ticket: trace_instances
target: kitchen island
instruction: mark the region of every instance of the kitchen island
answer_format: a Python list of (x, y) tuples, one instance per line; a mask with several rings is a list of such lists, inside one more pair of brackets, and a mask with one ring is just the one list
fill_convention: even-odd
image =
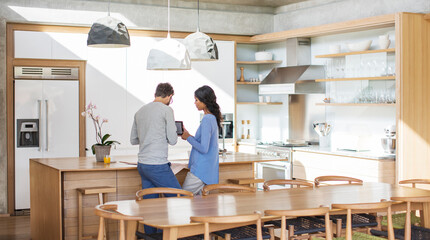
[[(30, 159), (30, 185), (31, 207), (31, 236), (33, 240), (55, 240), (62, 239), (67, 240), (78, 239), (78, 197), (77, 188), (99, 187), (104, 186), (116, 188), (116, 193), (107, 194), (108, 201), (123, 200), (135, 200), (135, 194), (141, 187), (141, 180), (137, 170), (137, 156), (115, 156), (116, 163), (107, 164), (96, 162), (94, 157), (59, 158), (47, 159)], [(278, 157), (239, 153), (233, 153), (224, 158), (220, 157), (220, 183), (226, 183), (228, 178), (250, 178), (255, 176), (254, 166), (256, 162), (278, 161), (283, 159)], [(83, 236), (97, 235), (99, 219), (93, 214), (94, 206), (98, 204), (98, 195), (84, 195), (83, 200)], [(170, 160), (172, 169), (175, 173), (180, 183), (182, 183), (188, 170), (186, 168), (188, 160), (183, 159)], [(115, 233), (117, 225), (111, 221), (109, 229), (112, 239), (116, 239)]]

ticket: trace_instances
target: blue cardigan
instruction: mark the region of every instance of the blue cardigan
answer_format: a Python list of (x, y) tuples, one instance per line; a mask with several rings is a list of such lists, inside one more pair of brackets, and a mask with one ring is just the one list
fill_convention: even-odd
[(187, 140), (192, 146), (192, 149), (188, 166), (191, 172), (206, 184), (217, 184), (219, 181), (219, 160), (218, 137), (218, 127), (215, 115), (210, 114), (206, 114), (203, 118), (199, 127), (194, 137), (192, 136), (188, 137)]

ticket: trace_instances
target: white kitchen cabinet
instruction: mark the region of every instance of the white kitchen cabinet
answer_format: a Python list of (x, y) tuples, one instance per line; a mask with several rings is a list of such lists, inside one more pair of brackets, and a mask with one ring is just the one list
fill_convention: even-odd
[(329, 154), (312, 152), (298, 151), (293, 151), (293, 178), (305, 179), (311, 181), (313, 181), (317, 176), (331, 175), (335, 175), (352, 177), (360, 179), (366, 182), (383, 182), (393, 184), (395, 183), (395, 160), (383, 160), (353, 157)]
[(23, 31), (15, 31), (14, 36), (15, 58), (27, 58), (48, 59), (52, 59), (52, 39), (47, 32), (43, 32)]
[(58, 59), (81, 60), (86, 60), (87, 58), (89, 47), (87, 47), (87, 34), (82, 34), (74, 33), (76, 34), (66, 33), (49, 33), (52, 40), (52, 59)]

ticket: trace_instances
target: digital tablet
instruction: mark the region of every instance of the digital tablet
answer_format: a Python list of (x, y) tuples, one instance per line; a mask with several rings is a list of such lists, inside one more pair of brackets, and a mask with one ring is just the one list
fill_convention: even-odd
[(184, 134), (183, 133), (183, 122), (181, 121), (175, 121), (176, 126), (177, 130), (177, 134), (180, 135)]

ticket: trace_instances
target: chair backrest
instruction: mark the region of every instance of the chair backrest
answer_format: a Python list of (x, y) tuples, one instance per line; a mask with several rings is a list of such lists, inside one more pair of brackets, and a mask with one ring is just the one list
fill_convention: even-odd
[(352, 210), (357, 210), (361, 211), (370, 210), (386, 210), (387, 214), (387, 218), (388, 224), (387, 228), (388, 234), (388, 240), (394, 240), (394, 231), (392, 221), (392, 217), (391, 208), (392, 202), (382, 201), (384, 202), (370, 203), (345, 204), (332, 204), (332, 209), (346, 209), (347, 213), (346, 240), (352, 240)]
[(204, 223), (205, 225), (204, 240), (210, 240), (210, 235), (209, 224), (215, 223), (218, 224), (228, 224), (247, 223), (251, 223), (255, 222), (257, 226), (256, 230), (257, 240), (262, 240), (262, 233), (261, 218), (260, 214), (251, 214), (247, 215), (243, 215), (223, 216), (204, 216), (202, 217), (198, 216), (194, 216), (190, 217), (191, 221), (193, 222), (197, 222)]
[(317, 187), (321, 185), (324, 181), (325, 184), (331, 185), (330, 184), (326, 182), (345, 182), (348, 184), (357, 184), (361, 185), (363, 182), (362, 180), (350, 177), (344, 176), (338, 176), (331, 175), (327, 176), (320, 176), (316, 178), (315, 178), (314, 182)]
[(430, 179), (407, 179), (409, 180), (405, 180), (399, 181), (399, 184), (412, 184), (412, 187), (415, 188), (416, 186), (416, 184), (430, 184)]
[(125, 222), (123, 221), (142, 221), (143, 219), (142, 217), (128, 216), (120, 214), (116, 212), (117, 208), (117, 205), (111, 204), (113, 205), (105, 205), (101, 204), (96, 206), (94, 212), (96, 215), (100, 217), (99, 229), (98, 236), (98, 240), (103, 240), (104, 238), (104, 232), (105, 224), (104, 219), (108, 219), (119, 220), (120, 222), (120, 236), (119, 240), (125, 240)]
[(399, 201), (406, 202), (407, 206), (405, 224), (405, 231), (404, 240), (410, 240), (411, 238), (411, 214), (410, 216), (411, 208), (411, 203), (426, 203), (430, 202), (430, 197), (428, 196), (421, 196), (416, 197), (392, 197), (391, 200), (395, 201)]
[(179, 197), (183, 196), (188, 197), (193, 197), (193, 193), (185, 190), (173, 188), (161, 187), (157, 187), (153, 188), (149, 188), (140, 190), (136, 192), (136, 201), (138, 201), (143, 200), (143, 196), (151, 194), (159, 194), (160, 197), (164, 197), (164, 194), (176, 194), (178, 198)]
[(331, 221), (329, 217), (329, 213), (330, 209), (327, 207), (322, 207), (318, 208), (305, 209), (297, 210), (268, 210), (264, 211), (265, 215), (271, 215), (281, 217), (281, 240), (285, 240), (287, 239), (286, 234), (287, 227), (286, 222), (286, 218), (289, 217), (315, 216), (324, 215), (325, 215), (326, 240), (331, 240), (332, 238), (331, 225)]
[(271, 180), (264, 182), (263, 187), (265, 192), (266, 191), (270, 191), (270, 186), (273, 185), (289, 185), (292, 187), (296, 186), (297, 188), (304, 187), (309, 187), (313, 188), (313, 183), (302, 180), (291, 180), (281, 179), (277, 179), (275, 180)]
[(204, 186), (202, 191), (202, 195), (205, 196), (209, 195), (211, 191), (217, 190), (221, 190), (223, 191), (227, 190), (227, 191), (246, 192), (255, 192), (256, 190), (256, 189), (251, 187), (235, 184), (212, 184), (210, 185), (206, 185)]

